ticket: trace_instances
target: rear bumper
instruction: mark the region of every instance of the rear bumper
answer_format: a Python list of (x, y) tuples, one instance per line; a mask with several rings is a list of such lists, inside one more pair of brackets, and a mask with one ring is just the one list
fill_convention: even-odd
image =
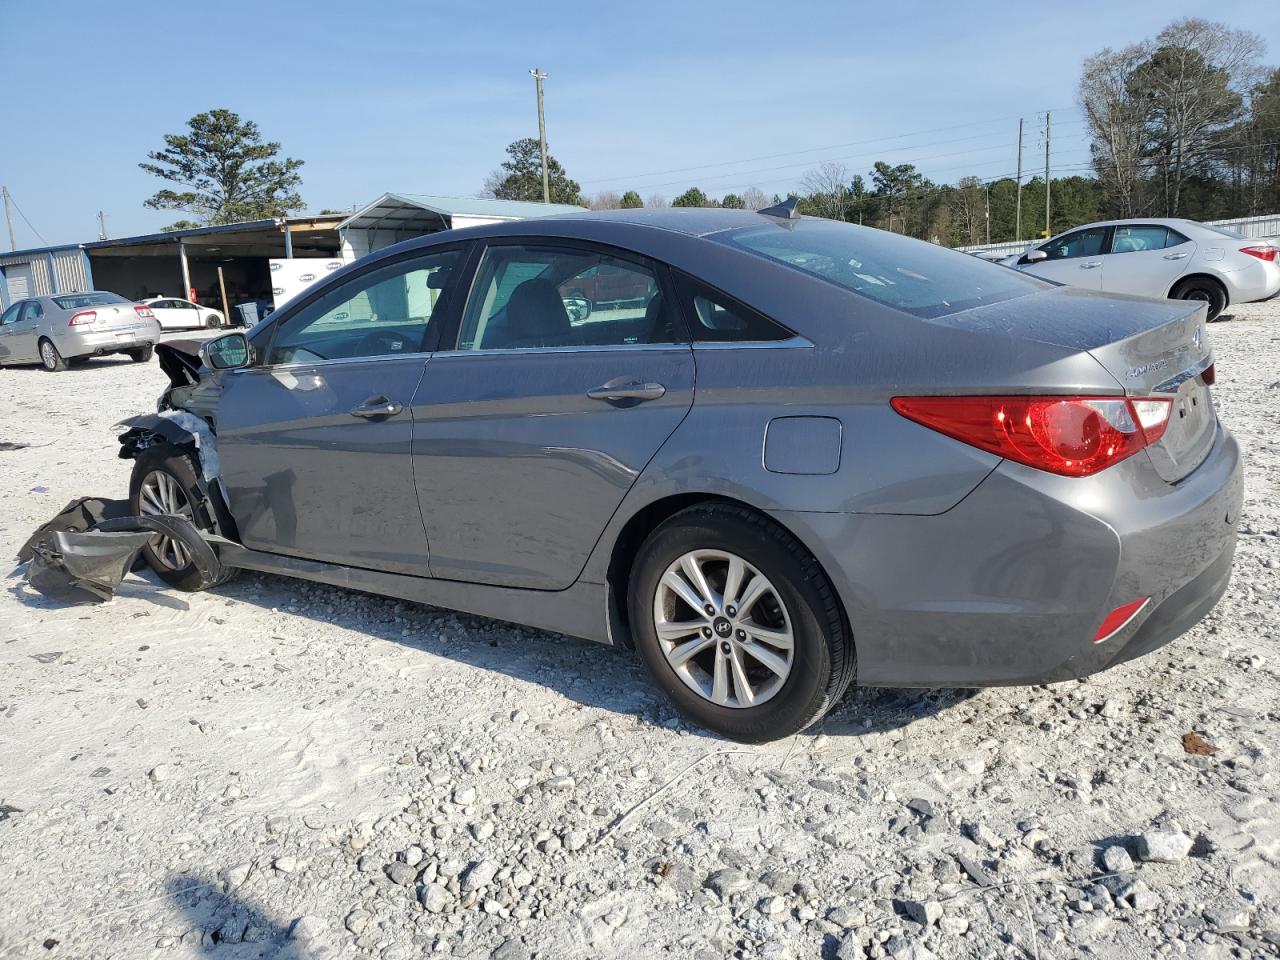
[[(959, 505), (943, 515), (924, 517), (779, 512), (774, 515), (804, 540), (823, 564), (845, 604), (857, 649), (859, 684), (897, 686), (977, 686), (1048, 683), (1084, 676), (1152, 651), (1189, 629), (1216, 604), (1229, 579), (1243, 488), (1238, 446), (1219, 424), (1212, 452), (1194, 472), (1174, 485), (1160, 481), (1142, 453), (1090, 479), (1056, 477), (1005, 461)], [(1110, 610), (1141, 597), (1152, 598), (1139, 615), (1105, 642), (1094, 644), (1094, 635)]]
[(1259, 260), (1240, 269), (1224, 273), (1220, 276), (1227, 287), (1229, 302), (1233, 304), (1252, 302), (1269, 299), (1280, 292), (1280, 264), (1267, 262)]
[(118, 352), (125, 350), (141, 348), (154, 343), (158, 335), (158, 328), (154, 328), (150, 325), (143, 325), (133, 329), (117, 331), (85, 332), (67, 332), (53, 339), (61, 355), (68, 358)]

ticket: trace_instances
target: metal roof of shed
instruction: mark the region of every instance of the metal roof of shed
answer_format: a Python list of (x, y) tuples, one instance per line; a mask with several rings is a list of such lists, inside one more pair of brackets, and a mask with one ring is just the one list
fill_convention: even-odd
[(568, 213), (580, 212), (585, 208), (570, 204), (547, 204), (536, 202), (470, 197), (453, 197), (408, 193), (386, 193), (338, 225), (340, 231), (351, 228), (405, 231), (427, 231), (448, 228), (451, 224), (445, 220), (454, 216), (467, 216), (500, 219), (521, 219)]

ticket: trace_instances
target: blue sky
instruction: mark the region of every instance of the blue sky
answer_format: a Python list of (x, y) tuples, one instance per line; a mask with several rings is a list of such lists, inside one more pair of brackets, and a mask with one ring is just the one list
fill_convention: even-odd
[[(532, 65), (545, 69), (548, 135), (552, 151), (588, 194), (611, 188), (674, 196), (692, 184), (715, 196), (751, 185), (782, 194), (819, 161), (838, 158), (857, 173), (877, 159), (914, 163), (937, 181), (1012, 173), (1018, 115), (1028, 118), (1028, 167), (1043, 166), (1042, 112), (1054, 110), (1055, 165), (1083, 167), (1088, 157), (1075, 94), (1081, 60), (1102, 47), (1134, 43), (1179, 16), (1205, 15), (1274, 39), (1267, 60), (1280, 63), (1280, 4), (1241, 0), (992, 4), (943, 2), (650, 2), (646, 3), (274, 2), (163, 3), (0, 0), (0, 44), (5, 64), (0, 110), (0, 177), (34, 226), (50, 244), (93, 238), (100, 207), (112, 237), (152, 231), (180, 216), (141, 206), (161, 184), (136, 165), (194, 113), (222, 105), (254, 120), (290, 155), (306, 160), (302, 193), (309, 210), (351, 207), (388, 190), (474, 196), (512, 139), (537, 135)], [(19, 248), (41, 243), (26, 223), (15, 216)]]

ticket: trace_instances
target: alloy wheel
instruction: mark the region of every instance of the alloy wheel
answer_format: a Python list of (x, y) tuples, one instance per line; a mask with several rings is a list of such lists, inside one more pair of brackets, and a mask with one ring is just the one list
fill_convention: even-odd
[(682, 682), (705, 699), (721, 707), (744, 708), (758, 706), (776, 695), (790, 674), (794, 658), (795, 637), (790, 616), (779, 592), (764, 574), (738, 555), (718, 550), (693, 550), (679, 557), (665, 570), (654, 595), (653, 614), (657, 638), (667, 661)]
[[(190, 503), (178, 482), (169, 473), (159, 470), (153, 470), (144, 477), (139, 490), (139, 504), (142, 515), (176, 515), (193, 522), (193, 513)], [(190, 553), (183, 544), (169, 537), (161, 537), (153, 549), (155, 556), (164, 567), (171, 570), (181, 570), (191, 563)]]
[(42, 361), (46, 368), (52, 370), (57, 367), (58, 357), (56, 349), (50, 341), (46, 340), (41, 343), (40, 350)]

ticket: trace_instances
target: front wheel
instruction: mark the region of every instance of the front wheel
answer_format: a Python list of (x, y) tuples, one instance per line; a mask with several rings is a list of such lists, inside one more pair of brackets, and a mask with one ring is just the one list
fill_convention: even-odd
[[(199, 530), (211, 531), (214, 526), (212, 517), (201, 493), (195, 472), (196, 466), (188, 455), (179, 448), (169, 444), (158, 444), (142, 450), (136, 458), (130, 484), (130, 509), (135, 516), (174, 515), (184, 518)], [(236, 574), (235, 568), (224, 567), (222, 576), (212, 584), (206, 583), (183, 544), (171, 538), (161, 536), (154, 545), (149, 544), (143, 548), (143, 555), (156, 574), (168, 584), (189, 591), (225, 583)]]
[(1227, 299), (1225, 291), (1221, 285), (1212, 279), (1201, 277), (1193, 277), (1179, 283), (1170, 294), (1172, 299), (1199, 301), (1208, 304), (1206, 319), (1210, 322), (1216, 320), (1226, 307)]
[(831, 584), (811, 554), (787, 530), (763, 515), (730, 504), (705, 504), (683, 510), (658, 527), (639, 548), (629, 585), (628, 605), (633, 637), (653, 679), (686, 718), (736, 741), (759, 743), (787, 736), (808, 727), (837, 701), (854, 677), (854, 653)]

